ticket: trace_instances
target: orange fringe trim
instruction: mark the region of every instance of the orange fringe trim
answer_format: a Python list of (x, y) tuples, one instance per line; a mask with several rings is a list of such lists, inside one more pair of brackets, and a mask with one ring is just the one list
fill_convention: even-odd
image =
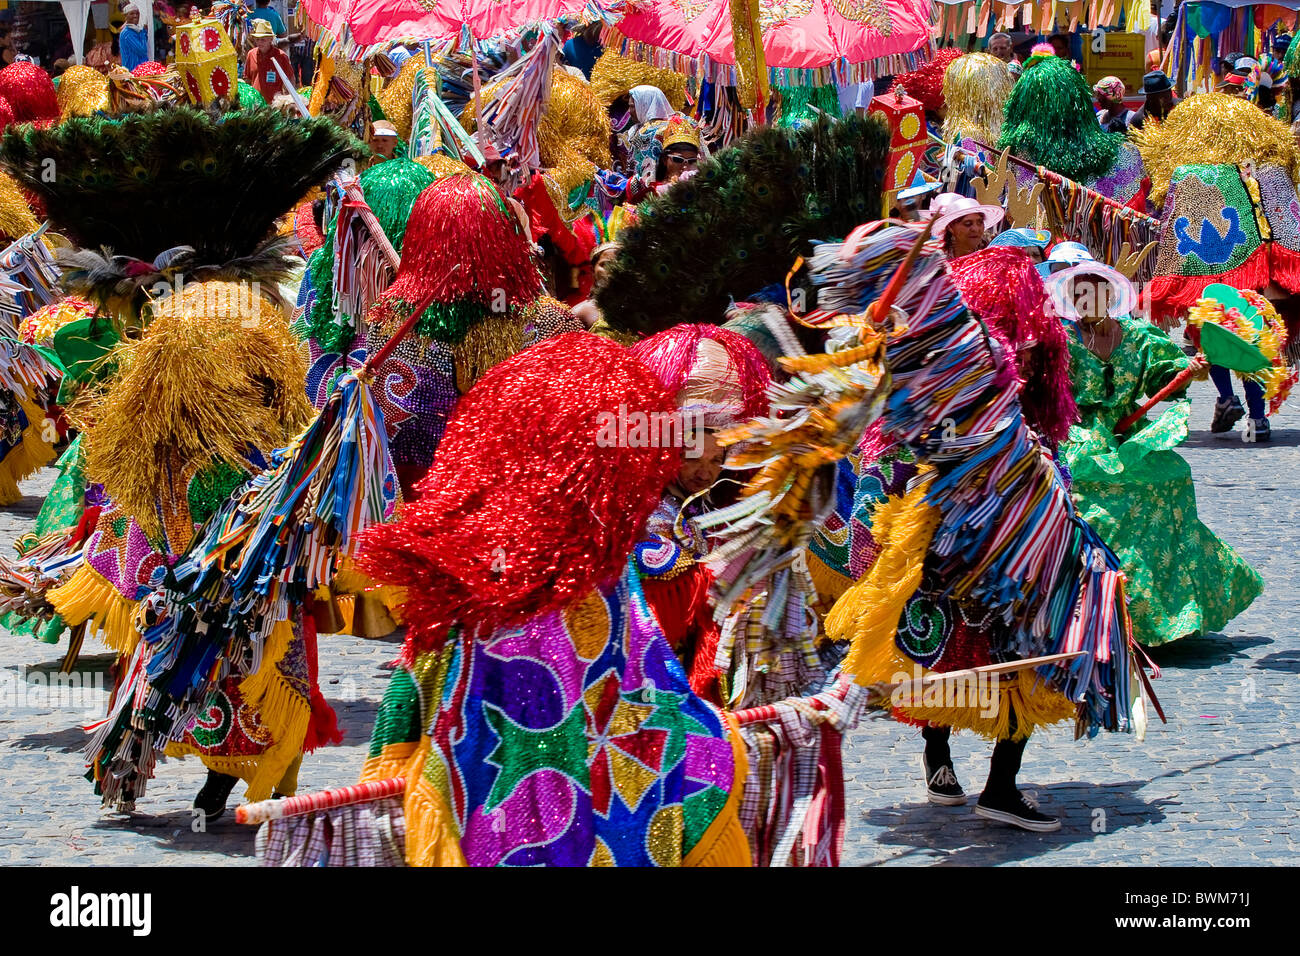
[(47, 592), (47, 598), (70, 629), (89, 621), (89, 631), (98, 635), (105, 645), (120, 656), (128, 657), (133, 653), (140, 638), (134, 623), (136, 602), (127, 599), (105, 578), (88, 565), (83, 564), (67, 582)]

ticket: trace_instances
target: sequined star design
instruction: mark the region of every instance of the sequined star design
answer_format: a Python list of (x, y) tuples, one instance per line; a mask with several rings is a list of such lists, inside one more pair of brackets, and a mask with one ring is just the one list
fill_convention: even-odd
[(650, 686), (627, 695), (622, 692), (618, 676), (612, 670), (588, 686), (583, 695), (587, 719), (588, 750), (587, 754), (593, 810), (603, 816), (609, 816), (614, 791), (628, 809), (635, 810), (645, 793), (659, 779), (670, 737), (666, 730), (646, 726), (659, 706), (678, 698)]

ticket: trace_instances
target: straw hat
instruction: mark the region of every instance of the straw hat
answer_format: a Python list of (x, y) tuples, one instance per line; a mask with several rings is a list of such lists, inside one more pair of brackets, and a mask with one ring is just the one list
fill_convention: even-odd
[(1045, 286), (1053, 306), (1059, 316), (1074, 320), (1079, 320), (1072, 293), (1073, 279), (1082, 276), (1095, 276), (1109, 283), (1114, 291), (1108, 303), (1109, 316), (1118, 317), (1132, 313), (1137, 305), (1137, 293), (1130, 280), (1112, 267), (1095, 259), (1089, 251), (1076, 242), (1059, 243), (1053, 250), (1044, 266), (1063, 263), (1069, 263), (1061, 271), (1053, 272), (1045, 279)]

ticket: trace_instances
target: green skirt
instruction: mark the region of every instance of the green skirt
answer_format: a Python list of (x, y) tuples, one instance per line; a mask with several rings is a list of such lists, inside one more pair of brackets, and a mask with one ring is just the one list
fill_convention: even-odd
[(1117, 555), (1128, 579), (1127, 590), (1136, 641), (1147, 646), (1161, 645), (1185, 636), (1219, 631), (1258, 597), (1264, 586), (1262, 576), (1198, 519), (1194, 487), (1189, 466), (1175, 451), (1151, 451), (1108, 481), (1075, 479), (1071, 492), (1082, 516)]

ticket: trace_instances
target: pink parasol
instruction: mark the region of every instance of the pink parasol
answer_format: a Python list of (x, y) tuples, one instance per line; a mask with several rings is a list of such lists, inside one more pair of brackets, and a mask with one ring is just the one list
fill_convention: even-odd
[(575, 16), (585, 8), (587, 0), (304, 0), (306, 11), (311, 20), (327, 31), (339, 42), (349, 38), (355, 46), (364, 48), (401, 40), (428, 40), (458, 35), (463, 27), (468, 27), (474, 37), (485, 38), (501, 34), (530, 22), (553, 20), (565, 16)]
[[(930, 16), (931, 0), (756, 0), (757, 20), (762, 32), (764, 57), (773, 82), (782, 85), (861, 82), (879, 75), (908, 72), (921, 64), (932, 51)], [(623, 53), (681, 71), (698, 72), (720, 84), (735, 85), (737, 55), (732, 23), (732, 4), (724, 0), (630, 0), (625, 17), (608, 33), (611, 40), (622, 38)]]

